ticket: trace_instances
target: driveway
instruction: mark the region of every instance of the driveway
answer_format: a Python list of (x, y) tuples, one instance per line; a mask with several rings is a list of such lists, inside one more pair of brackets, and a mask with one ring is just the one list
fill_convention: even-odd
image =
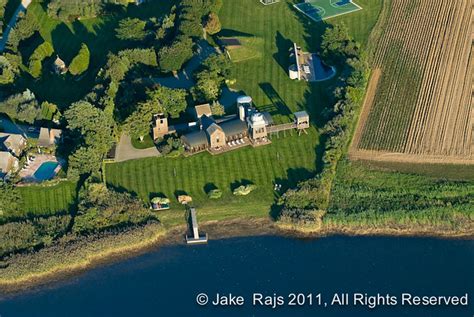
[(130, 136), (124, 134), (121, 137), (116, 149), (116, 153), (115, 162), (121, 162), (129, 160), (150, 157), (157, 157), (161, 155), (159, 151), (154, 147), (147, 149), (137, 149), (133, 147)]

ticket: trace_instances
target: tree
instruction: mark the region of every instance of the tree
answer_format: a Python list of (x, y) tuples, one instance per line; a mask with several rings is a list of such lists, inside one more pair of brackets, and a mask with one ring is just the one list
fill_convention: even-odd
[(159, 62), (161, 69), (165, 72), (171, 72), (180, 70), (187, 61), (192, 58), (193, 54), (192, 47), (193, 49), (193, 42), (191, 38), (187, 37), (178, 37), (175, 41), (171, 46), (166, 46), (161, 49), (159, 53)]
[(157, 221), (156, 217), (151, 211), (146, 209), (141, 201), (137, 198), (128, 193), (120, 193), (109, 189), (102, 183), (88, 184), (84, 192), (81, 193), (80, 202), (78, 206), (78, 214), (75, 218), (74, 225), (71, 231), (81, 234), (86, 234), (103, 231), (108, 229), (128, 227), (129, 226), (145, 224), (151, 221)]
[(225, 113), (225, 109), (223, 105), (218, 102), (220, 101), (213, 101), (211, 105), (211, 111), (213, 115), (218, 116), (223, 116)]
[(15, 79), (17, 72), (14, 67), (10, 62), (5, 56), (0, 56), (0, 85), (4, 85), (13, 83)]
[(35, 96), (31, 91), (27, 89), (23, 93), (15, 94), (0, 102), (0, 113), (5, 113), (11, 118), (15, 119), (29, 123), (33, 123), (40, 115), (41, 110), (39, 106)]
[(48, 42), (44, 42), (38, 46), (30, 57), (29, 61), (29, 65), (30, 73), (34, 78), (38, 78), (41, 76), (42, 70), (42, 63), (45, 58), (49, 57), (54, 53), (54, 49), (50, 43)]
[(72, 75), (79, 75), (86, 71), (88, 69), (90, 61), (90, 52), (87, 45), (84, 43), (82, 43), (81, 47), (78, 53), (73, 59), (69, 67), (69, 70)]
[(323, 35), (322, 40), (321, 46), (322, 52), (322, 57), (327, 61), (331, 63), (339, 63), (347, 58), (358, 56), (359, 49), (359, 45), (354, 41), (352, 39), (345, 24), (335, 24), (333, 28), (328, 28)]
[(193, 88), (193, 95), (196, 100), (200, 102), (214, 101), (218, 99), (221, 92), (222, 87), (227, 77), (228, 79), (232, 74), (232, 66), (230, 61), (222, 54), (214, 54), (209, 57), (202, 63), (202, 67), (195, 75), (196, 84)]
[(64, 114), (68, 123), (68, 128), (75, 134), (78, 141), (78, 147), (74, 153), (69, 156), (68, 164), (68, 176), (75, 178), (81, 175), (94, 173), (100, 170), (103, 157), (108, 152), (114, 141), (113, 132), (113, 119), (103, 111), (84, 101), (80, 101), (73, 104)]
[[(105, 4), (110, 3), (117, 3), (116, 1), (112, 2), (105, 0), (89, 0), (85, 1), (81, 0), (51, 0), (48, 5), (48, 9), (47, 11), (49, 16), (55, 18), (66, 21), (83, 17), (84, 18), (88, 18), (95, 17), (101, 14), (104, 10)], [(121, 0), (118, 4), (120, 4)]]
[(140, 139), (140, 141), (143, 141), (144, 136), (150, 133), (150, 123), (154, 112), (152, 106), (151, 108), (150, 103), (139, 103), (137, 108), (125, 121), (124, 130), (129, 133), (131, 137)]
[(0, 180), (0, 219), (4, 218), (8, 218), (15, 215), (18, 212), (20, 212), (21, 204), (21, 198), (18, 192), (15, 187)]
[(128, 18), (120, 20), (119, 25), (115, 30), (117, 38), (121, 40), (140, 41), (145, 40), (147, 33), (145, 29), (146, 27), (146, 22), (137, 18)]
[(175, 89), (159, 86), (157, 89), (151, 90), (147, 92), (148, 100), (145, 102), (151, 107), (153, 112), (163, 112), (168, 114), (173, 118), (178, 118), (181, 112), (185, 110), (187, 106), (187, 100), (186, 102), (187, 93), (185, 89)]
[(216, 34), (221, 31), (222, 26), (220, 21), (218, 15), (214, 13), (210, 13), (206, 21), (205, 25), (205, 29), (208, 34), (212, 35)]
[(217, 74), (213, 72), (204, 71), (196, 74), (196, 84), (193, 88), (192, 93), (193, 91), (193, 96), (196, 100), (200, 102), (204, 102), (216, 100), (219, 98), (220, 91), (221, 79)]
[(38, 20), (37, 15), (30, 10), (28, 10), (24, 16), (20, 15), (19, 20), (16, 25), (12, 30), (9, 35), (7, 44), (7, 48), (14, 52), (18, 52), (18, 47), (21, 41), (27, 39), (33, 35), (37, 31), (39, 31), (40, 25)]
[(100, 149), (100, 152), (104, 153), (108, 151), (114, 140), (113, 135), (113, 120), (102, 111), (86, 101), (80, 101), (71, 105), (69, 109), (65, 111), (64, 115), (68, 123), (68, 129), (79, 131), (85, 144), (85, 145), (94, 147)]

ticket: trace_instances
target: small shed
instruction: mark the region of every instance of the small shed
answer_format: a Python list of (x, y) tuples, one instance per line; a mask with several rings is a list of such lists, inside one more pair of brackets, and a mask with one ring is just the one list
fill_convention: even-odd
[(309, 128), (309, 114), (305, 111), (294, 112), (296, 126), (298, 130)]
[(57, 55), (57, 56), (53, 64), (53, 70), (54, 70), (56, 74), (65, 74), (68, 70), (68, 69), (64, 61)]

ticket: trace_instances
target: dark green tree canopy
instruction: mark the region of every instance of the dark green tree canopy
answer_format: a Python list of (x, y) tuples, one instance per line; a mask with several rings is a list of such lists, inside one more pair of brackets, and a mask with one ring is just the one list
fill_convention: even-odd
[(144, 40), (147, 35), (146, 29), (145, 31), (146, 25), (146, 21), (141, 20), (137, 18), (127, 18), (120, 21), (118, 26), (115, 30), (117, 38), (121, 40), (140, 41)]

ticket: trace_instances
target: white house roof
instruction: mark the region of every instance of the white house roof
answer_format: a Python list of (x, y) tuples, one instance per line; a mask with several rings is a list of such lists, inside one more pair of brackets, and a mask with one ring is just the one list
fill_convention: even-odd
[(264, 115), (261, 113), (258, 112), (251, 115), (250, 120), (253, 126), (265, 126), (266, 124)]
[(298, 111), (300, 112), (295, 112), (294, 114), (296, 118), (304, 119), (309, 117), (309, 114), (305, 111)]
[(252, 103), (252, 98), (249, 96), (239, 96), (237, 99), (237, 103)]

